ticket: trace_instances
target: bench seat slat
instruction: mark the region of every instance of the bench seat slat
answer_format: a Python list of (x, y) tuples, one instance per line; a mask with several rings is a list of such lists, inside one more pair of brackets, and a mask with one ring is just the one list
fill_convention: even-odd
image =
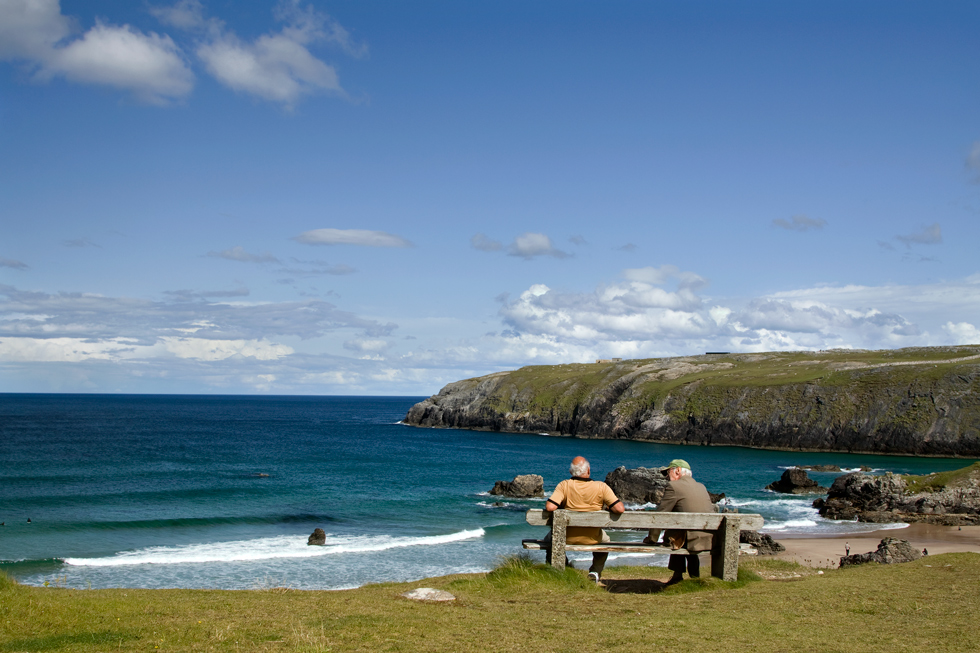
[[(684, 549), (672, 549), (666, 546), (648, 545), (636, 542), (610, 542), (593, 545), (580, 545), (566, 544), (566, 551), (613, 552), (628, 552), (656, 554), (667, 554), (688, 555), (688, 551)], [(523, 549), (534, 550), (547, 550), (549, 544), (542, 540), (522, 540)]]
[[(607, 511), (583, 512), (568, 511), (569, 519), (569, 526), (580, 526), (619, 529), (648, 529), (652, 528), (665, 529), (698, 530), (714, 531), (720, 527), (723, 518), (739, 519), (740, 530), (757, 530), (763, 527), (763, 518), (759, 514), (741, 513), (691, 513), (643, 511), (627, 511), (621, 514), (612, 514)], [(544, 510), (533, 509), (526, 512), (526, 520), (529, 525), (540, 526), (549, 526), (552, 514)]]

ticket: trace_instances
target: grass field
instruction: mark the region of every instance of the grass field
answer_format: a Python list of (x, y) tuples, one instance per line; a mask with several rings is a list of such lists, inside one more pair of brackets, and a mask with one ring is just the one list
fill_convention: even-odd
[[(659, 581), (670, 576), (665, 569), (638, 567), (608, 569), (605, 589), (588, 584), (580, 571), (568, 570), (565, 575), (513, 558), (490, 574), (441, 577), (411, 583), (373, 585), (346, 591), (297, 591), (283, 588), (243, 591), (165, 590), (78, 590), (24, 587), (0, 577), (0, 651), (510, 651), (627, 650), (766, 651), (978, 651), (976, 619), (980, 611), (980, 554), (963, 553), (932, 556), (915, 562), (890, 566), (867, 566), (822, 572), (780, 561), (753, 559), (742, 565), (739, 582), (730, 584), (713, 579), (692, 580), (664, 589)], [(452, 592), (458, 599), (447, 603), (420, 603), (402, 598), (400, 594), (416, 587), (432, 587)]]

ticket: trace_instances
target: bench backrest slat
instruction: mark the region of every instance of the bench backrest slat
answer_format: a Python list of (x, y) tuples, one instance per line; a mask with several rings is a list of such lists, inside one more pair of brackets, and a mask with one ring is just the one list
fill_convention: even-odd
[[(721, 525), (723, 517), (739, 521), (740, 530), (758, 530), (763, 527), (764, 521), (761, 515), (746, 513), (694, 513), (639, 511), (630, 511), (620, 514), (611, 514), (607, 510), (592, 512), (581, 512), (567, 511), (570, 526), (581, 526), (607, 528), (710, 530), (717, 530)], [(526, 520), (528, 524), (536, 526), (549, 526), (552, 513), (539, 509), (533, 509), (526, 512)]]

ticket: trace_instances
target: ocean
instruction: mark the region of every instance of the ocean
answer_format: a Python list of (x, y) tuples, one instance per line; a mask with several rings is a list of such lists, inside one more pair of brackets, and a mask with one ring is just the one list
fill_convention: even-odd
[[(596, 479), (621, 465), (655, 467), (677, 457), (690, 461), (696, 478), (714, 492), (725, 492), (729, 506), (763, 515), (771, 535), (868, 532), (881, 526), (824, 520), (810, 506), (813, 498), (779, 495), (762, 489), (795, 464), (869, 465), (879, 472), (921, 473), (960, 468), (971, 460), (749, 450), (744, 448), (686, 446), (411, 427), (399, 423), (411, 405), (424, 397), (195, 396), (0, 394), (0, 569), (23, 584), (83, 588), (250, 588), (342, 589), (375, 583), (490, 570), (501, 557), (521, 552), (520, 539), (543, 536), (545, 529), (525, 525), (525, 510), (544, 505), (544, 499), (516, 500), (488, 496), (494, 482), (530, 472), (544, 476), (546, 493), (568, 475), (569, 461), (578, 454), (589, 458)], [(660, 556), (610, 556), (610, 564), (667, 564)], [(319, 526), (327, 533), (327, 546), (307, 546), (307, 537)], [(828, 487), (837, 473), (811, 473), (812, 477)]]

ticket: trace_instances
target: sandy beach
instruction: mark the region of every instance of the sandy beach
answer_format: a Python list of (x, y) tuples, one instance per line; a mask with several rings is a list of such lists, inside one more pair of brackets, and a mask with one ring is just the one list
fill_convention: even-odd
[(774, 536), (787, 550), (774, 557), (800, 563), (808, 566), (822, 568), (837, 568), (841, 557), (845, 555), (848, 545), (852, 554), (875, 551), (881, 539), (888, 537), (907, 540), (918, 550), (927, 549), (930, 555), (954, 552), (980, 552), (980, 526), (954, 527), (917, 523), (906, 528), (882, 530), (860, 534), (813, 537)]

